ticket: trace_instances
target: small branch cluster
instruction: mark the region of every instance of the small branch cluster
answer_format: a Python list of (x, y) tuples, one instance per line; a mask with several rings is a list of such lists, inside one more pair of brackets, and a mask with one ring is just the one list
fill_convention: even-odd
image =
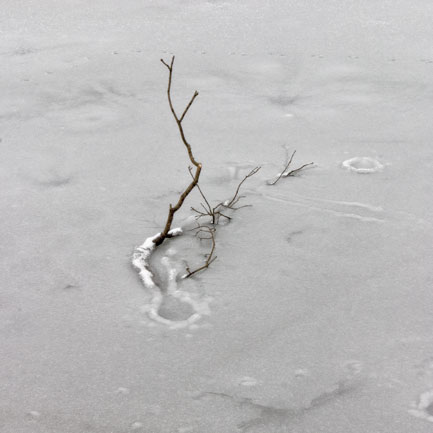
[(274, 185), (283, 177), (287, 177), (294, 176), (298, 173), (305, 168), (314, 164), (314, 162), (308, 163), (303, 165), (298, 168), (291, 170), (289, 170), (291, 164), (293, 159), (296, 152), (296, 149), (291, 155), (282, 172), (278, 174), (276, 178), (271, 181), (267, 181), (268, 185)]
[[(238, 194), (242, 185), (247, 179), (254, 175), (262, 168), (258, 166), (251, 170), (243, 179), (238, 185), (236, 190), (232, 198), (227, 200), (223, 202), (219, 202), (217, 205), (212, 207), (203, 192), (199, 184), (197, 184), (197, 188), (205, 203), (199, 203), (203, 210), (199, 210), (193, 207), (190, 209), (196, 213), (196, 219), (208, 216), (211, 220), (210, 219), (210, 224), (214, 225), (218, 224), (221, 217), (222, 217), (229, 221), (231, 220), (231, 217), (222, 212), (224, 212), (227, 210), (237, 210), (241, 208), (249, 206), (250, 205), (236, 206), (240, 199), (246, 197)], [(190, 171), (192, 176), (191, 169)]]
[[(242, 180), (238, 185), (232, 198), (218, 204), (212, 207), (202, 190), (199, 184), (197, 184), (197, 188), (205, 203), (200, 203), (203, 210), (199, 210), (191, 206), (191, 210), (196, 213), (197, 227), (194, 228), (197, 237), (201, 240), (211, 240), (211, 250), (206, 256), (205, 264), (194, 270), (192, 272), (188, 265), (186, 269), (187, 272), (183, 278), (187, 278), (202, 270), (207, 269), (212, 262), (217, 258), (214, 254), (216, 243), (215, 239), (216, 233), (216, 227), (219, 223), (221, 217), (225, 218), (228, 222), (233, 218), (227, 215), (226, 211), (230, 210), (234, 211), (250, 205), (236, 206), (241, 199), (245, 197), (239, 194), (242, 184), (249, 178), (257, 173), (261, 168), (258, 166), (251, 170)], [(203, 225), (197, 222), (203, 217), (208, 217), (211, 219)], [(193, 176), (191, 168), (189, 173)]]

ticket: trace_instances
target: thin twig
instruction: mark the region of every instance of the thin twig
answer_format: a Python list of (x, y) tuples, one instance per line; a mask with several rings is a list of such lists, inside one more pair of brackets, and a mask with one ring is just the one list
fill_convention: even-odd
[[(260, 169), (260, 167), (256, 167), (248, 173), (238, 185), (234, 195), (231, 199), (224, 202), (219, 202), (216, 206), (212, 207), (206, 197), (201, 188), (199, 184), (197, 184), (197, 188), (205, 203), (206, 204), (200, 203), (205, 212), (200, 211), (192, 207), (191, 209), (197, 214), (196, 219), (198, 219), (207, 216), (211, 217), (211, 224), (216, 226), (219, 222), (220, 217), (223, 217), (229, 221), (232, 219), (221, 211), (222, 208), (226, 209), (237, 210), (250, 205), (235, 207), (239, 200), (246, 197), (238, 194), (243, 183), (250, 177), (257, 173)], [(193, 176), (190, 168), (191, 177)]]
[(217, 258), (217, 256), (213, 257), (215, 250), (216, 245), (215, 238), (215, 233), (216, 229), (213, 227), (199, 225), (196, 227), (197, 231), (196, 235), (198, 236), (200, 232), (205, 232), (209, 234), (209, 237), (199, 237), (202, 239), (211, 240), (212, 244), (211, 249), (209, 253), (204, 264), (196, 269), (192, 271), (187, 265), (186, 270), (187, 273), (182, 278), (188, 278), (197, 273), (203, 270), (208, 268)]
[(241, 187), (244, 182), (250, 177), (254, 175), (259, 171), (261, 167), (257, 166), (248, 173), (238, 185), (234, 195), (233, 197), (227, 204), (223, 203), (222, 205), (227, 208), (231, 208), (233, 205), (237, 203), (241, 197), (238, 198), (238, 194)]
[[(212, 208), (202, 190), (199, 184), (197, 184), (197, 188), (199, 192), (206, 204), (207, 208), (201, 203), (202, 207), (204, 207), (207, 213), (212, 211)], [(188, 168), (191, 176), (193, 179), (192, 168), (190, 167)]]
[(294, 150), (288, 162), (285, 167), (276, 179), (275, 181), (269, 183), (269, 185), (275, 185), (283, 176), (285, 172), (289, 167), (291, 163), (296, 152), (296, 150)]
[(190, 101), (184, 111), (179, 121), (180, 121), (181, 123), (185, 116), (195, 99), (199, 94), (197, 91), (195, 91)]
[(205, 213), (202, 212), (193, 207), (191, 207), (191, 210), (201, 216), (207, 216), (208, 214), (207, 212)]
[(296, 169), (292, 170), (289, 172), (283, 175), (283, 177), (294, 176), (295, 174), (303, 169), (308, 166), (313, 165), (314, 165), (314, 162), (310, 162), (310, 163), (305, 164), (300, 167)]
[(230, 221), (230, 220), (233, 218), (226, 215), (219, 211), (219, 213), (218, 211), (219, 216), (223, 217)]

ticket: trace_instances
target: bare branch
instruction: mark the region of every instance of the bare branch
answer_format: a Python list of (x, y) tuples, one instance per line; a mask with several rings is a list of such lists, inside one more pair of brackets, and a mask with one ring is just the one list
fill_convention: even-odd
[(170, 109), (177, 124), (181, 138), (187, 150), (188, 155), (191, 162), (196, 168), (194, 175), (193, 176), (191, 170), (192, 181), (181, 195), (178, 201), (174, 207), (170, 204), (167, 220), (163, 231), (152, 241), (158, 246), (168, 237), (174, 215), (178, 211), (193, 188), (197, 186), (202, 167), (202, 164), (196, 161), (192, 152), (191, 145), (187, 142), (181, 122), (186, 113), (198, 95), (198, 92), (195, 92), (191, 100), (183, 112), (181, 119), (179, 119), (172, 102), (171, 93), (172, 78), (175, 56), (172, 56), (170, 65), (161, 58), (161, 62), (168, 68), (169, 72), (167, 91), (167, 96)]
[(180, 196), (178, 201), (174, 207), (170, 203), (169, 207), (169, 211), (165, 227), (158, 237), (153, 240), (153, 241), (157, 246), (161, 244), (168, 236), (171, 226), (173, 219), (175, 213), (179, 210), (186, 198), (195, 186), (197, 185), (201, 170), (201, 165), (200, 163), (196, 171), (195, 176), (192, 182), (188, 186), (184, 192)]
[(314, 162), (309, 163), (305, 164), (300, 167), (290, 171), (287, 171), (289, 168), (296, 152), (296, 149), (292, 154), (288, 162), (282, 171), (273, 181), (268, 181), (267, 184), (270, 185), (275, 185), (282, 177), (286, 177), (293, 176), (297, 173), (299, 172), (306, 167), (314, 164)]

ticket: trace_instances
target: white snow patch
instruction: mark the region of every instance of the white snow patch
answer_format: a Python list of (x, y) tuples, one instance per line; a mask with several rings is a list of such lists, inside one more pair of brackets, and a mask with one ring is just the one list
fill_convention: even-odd
[(239, 383), (240, 386), (252, 387), (257, 385), (258, 383), (257, 379), (253, 378), (255, 377), (249, 377), (247, 376), (240, 379)]
[(116, 394), (121, 394), (126, 395), (130, 393), (130, 390), (127, 388), (123, 387), (119, 387), (116, 391)]
[(295, 375), (295, 377), (306, 377), (310, 375), (310, 373), (308, 369), (298, 368), (300, 369), (296, 369), (294, 373)]
[(138, 430), (142, 428), (143, 428), (143, 423), (138, 421), (131, 424), (131, 430)]
[(413, 403), (413, 408), (408, 411), (411, 415), (420, 418), (433, 423), (433, 390), (429, 390), (421, 394), (419, 398), (417, 403)]

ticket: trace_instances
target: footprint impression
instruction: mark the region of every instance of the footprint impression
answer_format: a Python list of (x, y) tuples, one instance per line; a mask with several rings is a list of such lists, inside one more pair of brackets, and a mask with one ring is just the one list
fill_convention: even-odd
[[(161, 262), (167, 275), (167, 286), (165, 290), (159, 289), (159, 296), (154, 296), (149, 304), (145, 305), (142, 310), (146, 312), (151, 319), (157, 322), (165, 325), (172, 329), (176, 329), (188, 327), (197, 322), (205, 315), (209, 315), (209, 308), (207, 300), (197, 300), (194, 296), (178, 287), (179, 271), (171, 258), (167, 255), (162, 258)], [(170, 257), (175, 254), (175, 250), (169, 250)]]

